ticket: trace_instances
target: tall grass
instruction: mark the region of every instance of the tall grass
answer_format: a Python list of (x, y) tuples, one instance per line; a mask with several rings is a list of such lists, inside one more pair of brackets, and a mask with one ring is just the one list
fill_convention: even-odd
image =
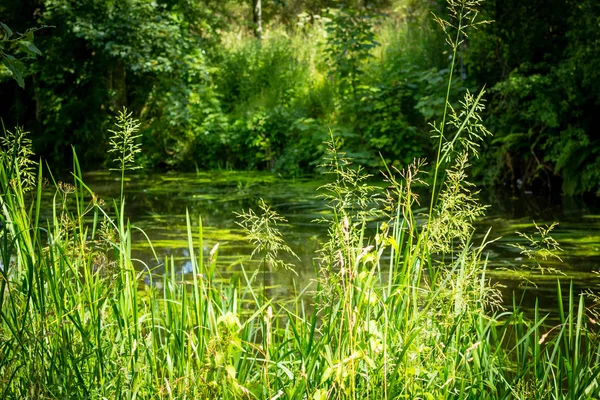
[[(418, 215), (418, 186), (425, 163), (418, 160), (403, 170), (385, 169), (389, 187), (384, 193), (369, 185), (367, 177), (339, 151), (339, 143), (331, 137), (325, 168), (333, 177), (321, 190), (330, 205), (329, 236), (315, 262), (317, 277), (311, 307), (306, 307), (301, 296), (286, 302), (275, 302), (259, 291), (261, 277), (244, 273), (223, 284), (214, 280), (218, 257), (217, 247), (207, 255), (203, 253), (201, 220), (198, 224), (200, 242), (194, 241), (192, 217), (186, 216), (191, 274), (175, 270), (173, 260), (164, 259), (165, 273), (159, 276), (131, 255), (132, 226), (126, 219), (124, 190), (112, 216), (95, 193), (83, 182), (76, 155), (72, 183), (54, 182), (46, 186), (39, 167), (34, 191), (25, 191), (27, 183), (18, 157), (3, 157), (0, 166), (0, 258), (2, 264), (0, 286), (0, 397), (4, 398), (191, 399), (435, 399), (458, 398), (495, 399), (582, 399), (599, 397), (600, 341), (582, 295), (577, 297), (571, 289), (567, 299), (560, 299), (559, 324), (551, 325), (536, 311), (532, 319), (526, 319), (515, 304), (513, 311), (501, 310), (499, 293), (486, 277), (485, 241), (472, 243), (472, 221), (484, 211), (467, 181), (468, 156), (477, 148), (481, 97), (466, 95), (462, 111), (447, 107), (447, 122), (437, 126), (440, 144), (434, 168), (439, 184), (427, 216)], [(283, 246), (278, 237), (275, 242), (255, 237), (266, 267), (279, 265), (274, 247)], [(245, 212), (248, 231), (260, 235), (260, 227), (252, 227), (252, 221), (271, 226), (265, 218), (277, 221), (278, 216), (264, 204), (263, 213)], [(52, 206), (43, 211), (43, 191), (52, 193)], [(13, 141), (13, 155), (26, 154), (19, 147), (27, 142)], [(378, 223), (377, 235), (370, 237), (366, 226)], [(126, 171), (121, 158), (121, 177)]]
[[(109, 217), (97, 196), (82, 182), (76, 161), (73, 184), (42, 185), (40, 169), (35, 192), (24, 192), (18, 163), (0, 165), (2, 223), (0, 303), (1, 330), (0, 389), (2, 398), (254, 398), (266, 399), (429, 398), (560, 398), (577, 399), (598, 397), (600, 344), (582, 298), (572, 292), (560, 304), (560, 323), (550, 327), (538, 312), (528, 321), (518, 310), (493, 312), (497, 294), (485, 278), (484, 246), (460, 241), (439, 262), (433, 260), (427, 235), (418, 228), (413, 206), (416, 200), (413, 187), (420, 174), (416, 164), (396, 177), (390, 175), (389, 199), (378, 195), (331, 143), (330, 167), (335, 179), (325, 189), (333, 211), (329, 241), (322, 249), (313, 309), (308, 313), (299, 299), (289, 303), (274, 303), (257, 292), (256, 275), (217, 285), (212, 282), (218, 253), (202, 254), (202, 243), (193, 242), (191, 217), (187, 216), (191, 274), (183, 275), (174, 269), (172, 260), (164, 260), (166, 273), (158, 277), (130, 257), (131, 227), (122, 214), (117, 222)], [(54, 192), (50, 219), (41, 220), (43, 190)], [(384, 219), (375, 238), (367, 238), (365, 225), (374, 218)], [(145, 276), (163, 285), (143, 285)], [(387, 221), (379, 210), (388, 206)]]

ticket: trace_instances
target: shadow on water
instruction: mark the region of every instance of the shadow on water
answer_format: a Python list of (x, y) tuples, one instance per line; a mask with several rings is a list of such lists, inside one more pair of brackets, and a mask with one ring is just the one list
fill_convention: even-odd
[[(195, 246), (199, 243), (199, 217), (202, 221), (203, 251), (205, 260), (215, 244), (219, 243), (218, 274), (225, 278), (238, 271), (242, 265), (250, 273), (259, 267), (259, 261), (249, 259), (252, 248), (237, 225), (235, 213), (250, 208), (257, 210), (260, 197), (289, 221), (279, 227), (289, 245), (300, 258), (300, 262), (293, 260), (297, 274), (279, 270), (266, 272), (271, 295), (284, 298), (309, 285), (314, 277), (314, 267), (316, 252), (327, 233), (327, 225), (313, 222), (331, 215), (324, 200), (316, 197), (322, 183), (311, 179), (283, 180), (269, 173), (219, 171), (187, 174), (159, 174), (129, 178), (126, 187), (126, 212), (132, 223), (144, 230), (151, 240), (159, 259), (155, 260), (143, 235), (135, 232), (133, 252), (141, 268), (145, 265), (159, 275), (164, 272), (164, 260), (172, 257), (179, 271), (187, 272), (191, 270), (187, 238), (186, 213), (188, 209), (192, 221)], [(559, 222), (552, 234), (564, 250), (560, 255), (564, 262), (546, 261), (544, 266), (560, 269), (566, 276), (560, 276), (565, 291), (571, 279), (577, 292), (598, 286), (600, 280), (594, 272), (600, 270), (600, 208), (597, 199), (589, 199), (562, 197), (542, 197), (524, 194), (516, 198), (499, 191), (481, 193), (482, 201), (490, 206), (486, 217), (477, 222), (476, 243), (480, 243), (488, 229), (491, 228), (490, 238), (498, 238), (487, 247), (489, 258), (489, 278), (505, 286), (502, 290), (506, 301), (510, 302), (513, 297), (527, 308), (532, 308), (538, 296), (541, 310), (550, 310), (556, 307), (557, 276), (519, 268), (528, 261), (512, 244), (524, 241), (516, 232), (531, 234), (535, 232), (534, 220), (539, 226)], [(119, 189), (118, 177), (105, 173), (91, 173), (85, 177), (87, 184), (105, 200), (118, 197)], [(516, 269), (538, 287), (527, 285), (527, 292)]]

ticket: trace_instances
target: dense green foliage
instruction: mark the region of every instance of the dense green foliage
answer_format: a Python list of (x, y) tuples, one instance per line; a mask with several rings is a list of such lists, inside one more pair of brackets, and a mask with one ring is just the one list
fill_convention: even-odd
[[(571, 291), (565, 302), (559, 297), (558, 321), (550, 322), (536, 310), (531, 318), (525, 318), (516, 306), (512, 312), (501, 311), (499, 293), (486, 279), (485, 243), (471, 243), (473, 221), (483, 210), (465, 177), (467, 153), (454, 146), (438, 200), (431, 207), (428, 224), (419, 226), (415, 215), (422, 164), (414, 164), (404, 171), (388, 172), (389, 191), (364, 184), (368, 178), (352, 167), (332, 138), (324, 168), (333, 178), (321, 192), (330, 205), (329, 236), (319, 254), (316, 290), (286, 301), (273, 301), (266, 290), (257, 290), (259, 273), (242, 272), (224, 280), (218, 272), (218, 245), (205, 255), (202, 240), (202, 223), (187, 216), (190, 272), (174, 271), (172, 258), (164, 260), (165, 272), (159, 275), (131, 257), (132, 227), (123, 213), (126, 193), (122, 192), (112, 212), (82, 180), (75, 156), (73, 182), (44, 185), (40, 169), (36, 175), (27, 158), (29, 144), (20, 134), (2, 152), (19, 156), (0, 158), (0, 377), (0, 391), (2, 398), (113, 398), (308, 399), (312, 400), (369, 398), (376, 399), (428, 398), (435, 399), (593, 399), (600, 395), (600, 349), (593, 308), (587, 308), (585, 295), (577, 296)], [(278, 258), (287, 248), (277, 228), (282, 219), (262, 201), (261, 210), (239, 214), (263, 269), (290, 265)], [(135, 122), (123, 111), (114, 134), (115, 163), (124, 175), (135, 155)], [(547, 258), (556, 247), (545, 228), (522, 251), (529, 256)], [(381, 226), (374, 238), (367, 235), (366, 223), (375, 219)], [(53, 203), (47, 210), (42, 202), (47, 190)]]
[(483, 16), (495, 20), (469, 39), (466, 63), (471, 77), (480, 84), (487, 83), (491, 88), (489, 125), (497, 135), (488, 152), (486, 166), (498, 166), (489, 170), (488, 179), (515, 182), (520, 178), (525, 186), (562, 184), (563, 193), (570, 194), (599, 190), (600, 177), (598, 124), (595, 117), (600, 109), (600, 58), (596, 50), (600, 44), (600, 4), (595, 1), (574, 1), (562, 0), (540, 1), (488, 1), (483, 8)]
[[(568, 194), (597, 191), (600, 183), (597, 128), (594, 116), (600, 104), (598, 81), (600, 59), (598, 55), (600, 7), (593, 0), (515, 1), (489, 1), (481, 6), (482, 19), (492, 20), (465, 38), (453, 60), (440, 32), (434, 28), (430, 13), (445, 14), (445, 2), (391, 1), (262, 1), (263, 40), (253, 37), (252, 1), (129, 0), (125, 1), (5, 0), (0, 6), (2, 20), (14, 36), (3, 30), (3, 64), (8, 68), (0, 69), (0, 115), (7, 127), (19, 125), (32, 132), (35, 150), (56, 165), (70, 166), (70, 146), (74, 145), (86, 169), (107, 163), (106, 146), (110, 121), (125, 105), (140, 119), (146, 167), (187, 170), (197, 168), (269, 169), (289, 175), (314, 172), (324, 152), (322, 144), (330, 129), (344, 141), (343, 148), (358, 164), (381, 169), (382, 161), (404, 167), (416, 157), (431, 156), (430, 122), (442, 115), (446, 80), (451, 62), (456, 62), (456, 79), (449, 100), (457, 107), (459, 88), (489, 87), (488, 126), (497, 136), (483, 146), (481, 160), (473, 162), (476, 176), (487, 184), (508, 184), (515, 189), (560, 190)], [(34, 35), (26, 29), (41, 27)], [(37, 54), (36, 63), (26, 59)]]

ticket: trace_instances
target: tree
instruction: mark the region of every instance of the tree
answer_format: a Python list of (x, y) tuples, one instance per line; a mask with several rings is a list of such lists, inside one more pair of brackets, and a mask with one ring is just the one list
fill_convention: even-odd
[(37, 153), (44, 156), (55, 156), (55, 162), (63, 159), (63, 154), (71, 154), (70, 146), (74, 145), (85, 165), (96, 165), (106, 159), (105, 139), (109, 121), (123, 106), (128, 106), (135, 114), (144, 116), (145, 126), (169, 118), (168, 127), (186, 118), (178, 112), (172, 112), (175, 107), (185, 111), (189, 88), (205, 79), (205, 56), (203, 52), (211, 43), (210, 10), (202, 4), (185, 0), (166, 1), (132, 0), (117, 1), (107, 0), (39, 0), (23, 4), (30, 11), (23, 13), (15, 2), (9, 0), (0, 7), (13, 21), (15, 26), (26, 25), (18, 19), (25, 15), (34, 16), (35, 20), (28, 21), (29, 26), (44, 24), (56, 27), (42, 31), (38, 38), (39, 46), (45, 50), (40, 62), (28, 69), (30, 80), (29, 90), (8, 99), (10, 105), (0, 111), (10, 125), (23, 124), (32, 131)]
[(261, 0), (253, 0), (253, 15), (254, 29), (255, 37), (259, 40), (263, 39), (262, 38), (262, 5)]
[(485, 170), (494, 173), (487, 176), (490, 180), (508, 181), (515, 185), (519, 180), (525, 187), (552, 190), (561, 189), (566, 195), (598, 190), (600, 186), (600, 138), (594, 133), (598, 131), (595, 115), (600, 111), (600, 54), (592, 49), (600, 47), (600, 5), (597, 1), (563, 0), (498, 1), (490, 0), (485, 7), (486, 18), (496, 21), (471, 35), (466, 64), (478, 85), (484, 83), (491, 87), (490, 111), (490, 128), (496, 132), (496, 139), (487, 152)]

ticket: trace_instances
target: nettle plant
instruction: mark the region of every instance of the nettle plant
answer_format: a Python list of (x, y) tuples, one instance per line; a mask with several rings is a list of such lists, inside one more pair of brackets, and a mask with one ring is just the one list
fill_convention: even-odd
[(329, 59), (331, 75), (338, 83), (338, 89), (342, 100), (357, 101), (361, 90), (360, 81), (364, 72), (364, 63), (372, 57), (371, 50), (380, 45), (375, 39), (374, 24), (377, 16), (364, 10), (341, 7), (330, 11), (329, 20), (324, 26), (327, 33), (327, 38), (325, 51)]

